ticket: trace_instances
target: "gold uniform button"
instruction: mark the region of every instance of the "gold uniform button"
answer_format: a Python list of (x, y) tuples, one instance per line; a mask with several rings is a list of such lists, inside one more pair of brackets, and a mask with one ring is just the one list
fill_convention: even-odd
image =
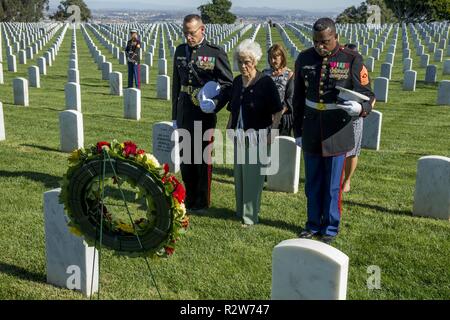
[(323, 103), (325, 101), (322, 99), (320, 99), (320, 103)]
[(322, 69), (326, 69), (328, 67), (326, 65), (322, 65)]
[(191, 84), (192, 82), (192, 80), (187, 81)]
[(320, 94), (323, 95), (324, 93), (324, 91), (320, 90)]
[(323, 80), (322, 82), (321, 80), (320, 85), (323, 86), (324, 84)]

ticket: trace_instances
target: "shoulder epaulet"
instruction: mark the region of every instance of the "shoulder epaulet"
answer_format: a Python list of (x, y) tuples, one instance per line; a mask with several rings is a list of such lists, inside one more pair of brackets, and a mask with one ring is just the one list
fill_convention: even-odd
[(212, 48), (214, 48), (220, 50), (223, 48), (218, 45), (211, 43), (209, 41), (205, 43), (207, 44), (206, 45)]

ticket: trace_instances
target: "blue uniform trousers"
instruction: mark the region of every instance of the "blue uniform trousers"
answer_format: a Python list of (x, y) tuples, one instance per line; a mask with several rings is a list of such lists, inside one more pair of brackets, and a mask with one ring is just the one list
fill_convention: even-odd
[(304, 152), (305, 172), (306, 179), (305, 188), (305, 192), (307, 199), (307, 212), (308, 220), (306, 224), (306, 229), (316, 233), (333, 236), (338, 233), (341, 214), (341, 189), (345, 159), (345, 154), (336, 156), (326, 157), (317, 154), (313, 154)]
[(136, 88), (140, 89), (140, 66), (141, 65), (129, 62), (128, 63), (128, 88), (132, 88), (133, 86), (133, 82), (135, 82)]

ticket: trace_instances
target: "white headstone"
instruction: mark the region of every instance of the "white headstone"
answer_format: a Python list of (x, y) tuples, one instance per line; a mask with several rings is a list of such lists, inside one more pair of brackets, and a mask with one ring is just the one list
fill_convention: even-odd
[(78, 69), (78, 61), (76, 59), (73, 59), (69, 60), (69, 69)]
[(374, 70), (375, 63), (375, 59), (373, 57), (369, 57), (366, 59), (366, 63), (365, 63), (367, 68), (369, 72), (373, 72)]
[(176, 130), (173, 141), (171, 138), (174, 131), (172, 122), (158, 122), (153, 125), (152, 132), (152, 153), (158, 160), (161, 164), (166, 163), (169, 165), (170, 171), (175, 173), (180, 170), (180, 166), (179, 145), (174, 142), (179, 140)]
[(78, 83), (70, 82), (65, 84), (65, 97), (66, 109), (69, 110), (75, 110), (79, 112), (81, 112), (81, 95), (80, 86)]
[(141, 64), (140, 67), (140, 80), (141, 84), (149, 84), (149, 66), (145, 64)]
[(276, 159), (280, 162), (276, 165), (272, 163), (271, 165), (278, 169), (277, 173), (273, 175), (267, 175), (267, 190), (292, 193), (297, 193), (298, 189), (300, 173), (300, 165), (301, 149), (297, 146), (293, 137), (281, 136), (276, 137), (272, 146), (272, 152), (278, 152), (278, 157), (272, 157), (272, 161)]
[(27, 61), (26, 54), (25, 50), (21, 50), (18, 52), (19, 60), (19, 64), (27, 64)]
[(425, 80), (426, 83), (436, 83), (437, 79), (437, 66), (435, 65), (428, 65), (426, 69)]
[(413, 211), (413, 215), (431, 217), (439, 219), (450, 220), (450, 158), (439, 156), (426, 156), (419, 159), (417, 168), (415, 189)]
[(121, 72), (111, 72), (110, 76), (110, 94), (113, 95), (122, 96), (123, 94), (122, 74)]
[(381, 136), (382, 122), (382, 113), (373, 109), (368, 116), (364, 118), (363, 123), (363, 129), (361, 145), (362, 148), (376, 150), (378, 151), (380, 147)]
[(47, 70), (46, 66), (46, 61), (45, 57), (41, 57), (37, 59), (37, 62), (39, 69), (41, 75), (45, 75), (47, 74), (46, 70)]
[[(74, 235), (70, 232), (67, 225), (68, 219), (64, 210), (64, 205), (59, 202), (59, 197), (62, 190), (58, 188), (44, 193), (44, 209), (45, 233), (47, 282), (53, 285), (69, 289), (73, 289), (81, 291), (84, 295), (89, 296), (98, 291), (99, 272), (98, 253), (94, 247), (90, 247), (82, 238)], [(94, 255), (96, 258), (94, 264)]]
[(450, 75), (450, 59), (446, 59), (444, 62), (443, 69), (443, 75)]
[(412, 68), (413, 60), (410, 58), (408, 58), (403, 61), (403, 71), (412, 70)]
[(438, 95), (437, 104), (440, 105), (450, 105), (450, 80), (442, 80), (439, 85), (438, 91)]
[(392, 76), (392, 65), (389, 63), (382, 63), (381, 66), (381, 77), (386, 78), (390, 80)]
[(79, 76), (79, 70), (75, 69), (69, 69), (68, 72), (68, 82), (79, 83), (80, 83)]
[(8, 71), (11, 72), (17, 72), (17, 68), (16, 57), (15, 55), (8, 55), (7, 57)]
[(83, 117), (81, 113), (75, 110), (68, 110), (60, 112), (59, 116), (60, 132), (60, 148), (62, 152), (71, 152), (76, 149), (82, 148), (84, 145), (84, 136), (83, 121)]
[(160, 99), (166, 100), (170, 100), (170, 77), (166, 75), (158, 75), (157, 78), (157, 98)]
[(124, 118), (128, 119), (139, 120), (140, 120), (141, 116), (141, 92), (139, 89), (133, 88), (129, 88), (124, 90)]
[(158, 62), (158, 74), (161, 75), (167, 75), (167, 60), (165, 59), (159, 59)]
[(426, 68), (428, 66), (429, 62), (429, 55), (426, 54), (421, 56), (420, 67), (422, 68)]
[(109, 80), (110, 73), (112, 72), (112, 63), (110, 62), (103, 62), (102, 65), (102, 80)]
[(28, 84), (28, 80), (24, 78), (16, 78), (13, 80), (13, 84), (14, 104), (16, 105), (29, 106), (29, 97)]
[(36, 66), (32, 66), (28, 68), (28, 76), (30, 87), (33, 87), (40, 88), (40, 77), (39, 68)]
[(379, 77), (374, 80), (374, 91), (376, 98), (376, 100), (382, 102), (386, 102), (388, 101), (389, 83), (389, 79), (381, 77)]
[(322, 242), (306, 239), (290, 239), (279, 243), (274, 249), (272, 255), (272, 289), (271, 298), (275, 300), (346, 300), (349, 259), (347, 255), (335, 248)]
[(2, 141), (6, 139), (6, 136), (4, 123), (3, 106), (1, 102), (0, 103), (0, 141)]
[(4, 64), (0, 63), (0, 84), (4, 84), (4, 78), (3, 69), (3, 65)]
[(416, 88), (417, 72), (412, 70), (408, 70), (404, 72), (403, 90), (406, 91), (415, 91)]

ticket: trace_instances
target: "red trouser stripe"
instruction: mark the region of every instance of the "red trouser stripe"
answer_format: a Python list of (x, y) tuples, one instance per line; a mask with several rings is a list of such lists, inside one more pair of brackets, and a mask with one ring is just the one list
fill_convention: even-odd
[(137, 74), (138, 78), (138, 89), (140, 89), (141, 85), (141, 77), (140, 68), (140, 64), (138, 64), (138, 72), (137, 70), (138, 76)]
[(210, 143), (208, 146), (209, 147), (210, 145), (210, 152), (208, 152), (208, 207), (210, 206), (211, 190), (212, 172), (212, 164), (211, 162), (212, 156), (213, 142), (214, 138), (212, 134), (211, 133), (211, 137), (208, 139)]

